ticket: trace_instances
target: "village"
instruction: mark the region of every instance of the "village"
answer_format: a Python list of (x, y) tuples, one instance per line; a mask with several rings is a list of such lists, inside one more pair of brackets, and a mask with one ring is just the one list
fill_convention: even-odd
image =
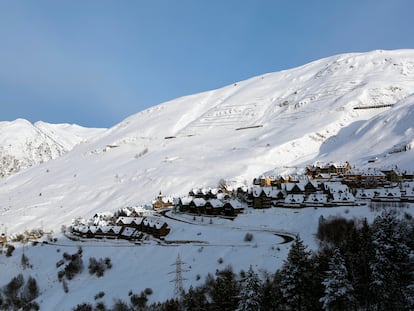
[(396, 167), (391, 169), (381, 169), (375, 168), (359, 169), (351, 166), (350, 162), (315, 163), (306, 167), (305, 174), (299, 175), (277, 176), (261, 176), (254, 179), (250, 187), (246, 186), (233, 188), (224, 184), (217, 188), (195, 188), (188, 192), (188, 195), (176, 198), (165, 196), (160, 193), (149, 207), (126, 207), (114, 213), (98, 213), (91, 220), (75, 219), (66, 232), (71, 238), (86, 239), (124, 239), (138, 243), (151, 237), (163, 241), (171, 230), (166, 220), (174, 215), (182, 214), (233, 219), (248, 208), (253, 209), (265, 209), (274, 207), (285, 208), (298, 208), (317, 207), (331, 208), (339, 206), (356, 206), (376, 202), (384, 204), (403, 204), (407, 202), (414, 202), (414, 178), (412, 173), (402, 172)]

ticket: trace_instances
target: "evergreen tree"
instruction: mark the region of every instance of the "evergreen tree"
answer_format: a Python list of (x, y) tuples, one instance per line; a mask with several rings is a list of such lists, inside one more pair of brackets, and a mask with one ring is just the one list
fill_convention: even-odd
[(238, 305), (237, 299), (239, 295), (239, 288), (238, 283), (236, 279), (236, 275), (234, 274), (231, 266), (227, 266), (224, 270), (218, 271), (216, 273), (216, 278), (212, 280), (211, 276), (207, 278), (206, 282), (207, 292), (211, 300), (211, 310), (223, 311), (225, 310), (232, 311), (236, 309)]
[(29, 302), (33, 300), (38, 297), (39, 293), (39, 289), (38, 288), (36, 279), (32, 278), (34, 277), (29, 277), (22, 291), (21, 295), (22, 301), (27, 302)]
[(21, 301), (18, 295), (20, 290), (24, 283), (24, 279), (22, 274), (17, 275), (17, 276), (12, 278), (10, 282), (6, 285), (4, 289), (5, 299), (5, 304), (10, 307), (13, 306), (17, 308), (18, 309), (21, 305)]
[(370, 308), (372, 298), (370, 292), (370, 286), (371, 272), (369, 266), (373, 252), (372, 248), (370, 227), (369, 227), (366, 217), (360, 224), (359, 228), (355, 228), (348, 240), (345, 247), (342, 252), (348, 265), (348, 273), (354, 289), (354, 296), (359, 307), (366, 309)]
[(280, 291), (278, 289), (277, 284), (279, 284), (279, 282), (276, 277), (277, 273), (276, 273), (274, 277), (268, 276), (267, 276), (262, 284), (261, 293), (262, 293), (261, 298), (261, 310), (276, 310), (276, 308), (279, 304), (280, 295)]
[(296, 311), (311, 310), (309, 303), (312, 299), (312, 295), (309, 286), (311, 282), (311, 271), (310, 252), (307, 250), (302, 241), (298, 235), (291, 246), (287, 259), (284, 263), (280, 272), (280, 289), (282, 297), (282, 305), (285, 310), (294, 310)]
[(237, 311), (259, 311), (261, 303), (261, 292), (260, 294), (261, 287), (261, 283), (257, 274), (254, 271), (251, 265), (245, 276), (241, 280), (240, 293)]
[(184, 294), (182, 304), (183, 302), (183, 308), (184, 310), (193, 311), (198, 311), (207, 310), (208, 308), (208, 303), (205, 294), (206, 290), (204, 286), (193, 288), (191, 285), (188, 291), (188, 292)]
[(329, 270), (326, 272), (326, 276), (322, 283), (325, 289), (324, 292), (324, 296), (320, 300), (322, 303), (322, 308), (325, 310), (350, 310), (354, 302), (353, 291), (352, 285), (348, 279), (348, 274), (347, 269), (345, 265), (345, 261), (341, 254), (339, 249), (336, 248), (330, 261), (329, 266)]
[(408, 272), (410, 269), (410, 251), (407, 238), (408, 230), (406, 223), (398, 220), (395, 212), (391, 211), (384, 211), (381, 215), (376, 217), (371, 227), (372, 231), (372, 243), (374, 252), (372, 260), (370, 264), (371, 274), (371, 286), (374, 299), (377, 303), (377, 310), (406, 310), (410, 309), (409, 302), (412, 297), (412, 276)]

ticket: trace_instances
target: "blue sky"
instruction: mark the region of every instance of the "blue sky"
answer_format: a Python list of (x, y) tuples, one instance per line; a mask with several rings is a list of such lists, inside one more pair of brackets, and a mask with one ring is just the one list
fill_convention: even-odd
[(24, 1), (0, 0), (0, 121), (24, 118), (32, 122), (40, 120), (52, 123), (75, 123), (90, 127), (110, 127), (132, 114), (171, 99), (220, 87), (261, 74), (295, 67), (317, 59), (341, 53), (389, 49), (414, 48), (414, 27), (412, 23), (413, 0), (352, 0), (342, 1), (320, 0), (236, 0), (124, 0), (120, 1), (96, 0), (40, 0)]

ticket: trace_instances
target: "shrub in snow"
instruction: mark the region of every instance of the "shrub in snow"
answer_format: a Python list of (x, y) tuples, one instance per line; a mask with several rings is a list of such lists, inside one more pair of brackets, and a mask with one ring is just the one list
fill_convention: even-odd
[(93, 311), (93, 306), (91, 304), (87, 303), (81, 303), (83, 304), (79, 304), (72, 310), (75, 311)]
[(63, 289), (66, 294), (67, 292), (68, 294), (69, 290), (67, 283), (65, 279), (63, 279), (62, 282)]
[(244, 241), (247, 242), (251, 242), (253, 239), (253, 234), (248, 232), (244, 237)]
[(148, 300), (147, 295), (143, 292), (141, 292), (140, 295), (134, 294), (131, 295), (130, 298), (131, 305), (133, 310), (138, 309), (136, 310), (141, 310), (145, 308)]
[(25, 285), (24, 279), (22, 274), (20, 274), (14, 278), (3, 288), (4, 296), (3, 298), (0, 294), (0, 310), (16, 310), (20, 309), (25, 310), (38, 310), (39, 308), (38, 304), (32, 301), (39, 296), (39, 291), (36, 280), (30, 276), (27, 281)]
[(102, 302), (98, 302), (97, 304), (96, 302), (95, 309), (93, 310), (100, 311), (105, 311), (109, 310), (107, 309), (105, 304)]
[[(67, 279), (70, 280), (77, 274), (83, 272), (82, 248), (80, 247), (77, 252), (78, 253), (72, 254), (64, 253), (63, 256), (64, 259), (69, 262), (64, 268), (64, 269), (58, 272), (58, 280), (61, 281), (65, 275)], [(58, 267), (62, 265), (62, 261), (58, 261), (55, 266)]]
[(101, 291), (99, 293), (95, 295), (94, 299), (97, 300), (104, 297), (105, 296), (105, 292)]
[(16, 248), (12, 245), (10, 244), (7, 244), (6, 247), (6, 257), (11, 257), (15, 249)]
[(148, 296), (153, 294), (153, 290), (150, 288), (145, 288), (144, 293)]
[(92, 256), (89, 260), (89, 264), (88, 268), (89, 272), (91, 275), (95, 274), (99, 277), (101, 277), (103, 276), (106, 269), (110, 269), (112, 267), (111, 260), (108, 258), (104, 258), (106, 259), (99, 258), (98, 260), (93, 257)]
[(130, 309), (128, 305), (123, 301), (119, 299), (117, 299), (114, 304), (111, 310), (114, 311), (129, 311)]
[(25, 269), (31, 267), (30, 264), (28, 257), (23, 253), (21, 259), (21, 264), (23, 269)]

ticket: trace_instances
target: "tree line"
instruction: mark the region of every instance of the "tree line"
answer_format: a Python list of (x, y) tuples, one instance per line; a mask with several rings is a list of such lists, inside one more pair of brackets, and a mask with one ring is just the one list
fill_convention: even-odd
[(341, 217), (320, 218), (317, 234), (319, 249), (311, 253), (298, 235), (292, 243), (287, 258), (280, 269), (273, 273), (266, 272), (260, 275), (251, 267), (246, 271), (235, 273), (230, 265), (207, 276), (203, 284), (184, 291), (181, 296), (157, 303), (147, 304), (148, 298), (144, 291), (139, 295), (130, 295), (130, 301), (117, 300), (110, 308), (101, 302), (94, 305), (87, 303), (77, 305), (73, 310), (109, 310), (118, 311), (137, 310), (172, 311), (176, 310), (233, 311), (279, 310), (283, 311), (332, 310), (414, 310), (414, 267), (413, 263), (414, 223), (411, 215), (407, 214), (401, 217), (393, 210), (386, 210), (369, 224), (367, 220), (346, 219)]

